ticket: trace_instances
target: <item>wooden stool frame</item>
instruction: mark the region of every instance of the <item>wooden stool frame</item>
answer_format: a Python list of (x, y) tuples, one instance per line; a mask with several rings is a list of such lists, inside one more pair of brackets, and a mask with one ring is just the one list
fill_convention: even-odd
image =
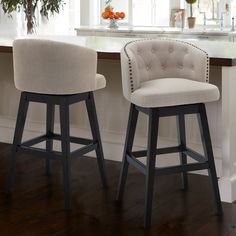
[[(125, 143), (121, 172), (118, 186), (118, 190), (116, 199), (119, 201), (123, 199), (124, 190), (127, 177), (129, 164), (135, 167), (146, 176), (145, 205), (144, 227), (147, 229), (150, 227), (151, 223), (152, 203), (154, 183), (155, 175), (161, 175), (178, 173), (182, 173), (183, 188), (187, 190), (188, 184), (187, 171), (193, 171), (207, 169), (212, 183), (215, 200), (218, 214), (222, 215), (222, 209), (216, 172), (212, 147), (206, 112), (205, 104), (200, 103), (198, 104), (185, 105), (156, 108), (144, 108), (131, 104), (128, 124)], [(169, 116), (177, 116), (177, 122), (179, 146), (176, 146), (157, 149), (158, 127), (160, 117), (166, 117)], [(185, 123), (185, 114), (197, 114), (204, 152), (204, 156), (191, 149), (186, 146)], [(139, 112), (142, 112), (149, 116), (148, 133), (148, 139), (147, 150), (137, 151), (132, 151), (134, 136)], [(168, 153), (179, 153), (180, 157), (180, 165), (168, 167), (162, 167), (160, 168), (156, 167), (156, 155), (165, 154)], [(147, 156), (146, 166), (137, 158)], [(187, 157), (194, 159), (198, 163), (192, 163), (188, 164)]]
[[(70, 168), (71, 158), (82, 156), (94, 150), (96, 151), (98, 166), (100, 171), (102, 186), (107, 187), (107, 179), (104, 164), (104, 158), (98, 123), (94, 99), (93, 92), (88, 92), (72, 95), (49, 95), (25, 92), (22, 92), (19, 107), (12, 149), (11, 163), (5, 189), (6, 193), (10, 194), (14, 178), (16, 166), (16, 158), (18, 154), (23, 153), (46, 159), (46, 174), (50, 175), (50, 160), (61, 160), (63, 168), (64, 191), (65, 199), (65, 208), (68, 209), (71, 207), (71, 188), (70, 184), (71, 174)], [(29, 102), (47, 103), (47, 111), (46, 134), (24, 142), (22, 142), (22, 138), (27, 114)], [(89, 139), (70, 136), (69, 123), (69, 105), (85, 100), (93, 139)], [(61, 135), (54, 133), (54, 121), (55, 105), (59, 105), (61, 131)], [(60, 140), (62, 152), (53, 151), (53, 140)], [(70, 149), (70, 142), (84, 145), (83, 147), (71, 152)], [(33, 147), (32, 146), (40, 143), (46, 140), (46, 149), (42, 149)]]

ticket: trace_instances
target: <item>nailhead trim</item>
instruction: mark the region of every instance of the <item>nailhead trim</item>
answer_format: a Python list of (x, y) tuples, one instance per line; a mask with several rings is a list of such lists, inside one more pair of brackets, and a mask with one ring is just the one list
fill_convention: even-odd
[(157, 39), (151, 39), (147, 38), (145, 39), (140, 39), (131, 41), (127, 43), (124, 47), (124, 51), (128, 59), (129, 69), (130, 75), (129, 80), (130, 78), (130, 83), (131, 93), (134, 92), (134, 86), (133, 75), (131, 61), (130, 57), (127, 51), (127, 47), (131, 44), (144, 41), (161, 41), (161, 40), (165, 41), (169, 41), (176, 42), (189, 45), (201, 51), (206, 54), (206, 69), (205, 82), (209, 83), (209, 56), (207, 52), (193, 44), (188, 42), (172, 39), (161, 38)]
[[(130, 82), (131, 93), (134, 92), (134, 86), (133, 75), (131, 61), (130, 57), (127, 51), (127, 46), (132, 43), (134, 43), (134, 41), (132, 41), (128, 43), (124, 46), (124, 51), (128, 59), (129, 70), (130, 74), (129, 76)], [(139, 41), (140, 40), (136, 40), (135, 42)]]
[(209, 60), (210, 62), (208, 54), (206, 52), (207, 56), (206, 63), (207, 64), (206, 75), (206, 82), (209, 83)]

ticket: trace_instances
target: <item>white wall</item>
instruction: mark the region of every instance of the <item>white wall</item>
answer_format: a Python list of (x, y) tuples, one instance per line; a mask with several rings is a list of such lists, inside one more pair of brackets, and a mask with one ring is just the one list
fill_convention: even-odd
[(182, 0), (170, 0), (170, 9), (176, 8), (180, 8), (182, 6), (181, 3)]
[(16, 13), (13, 13), (11, 17), (5, 14), (4, 13), (1, 7), (0, 10), (0, 35), (3, 36), (10, 35), (8, 36), (16, 35), (20, 34), (20, 29), (22, 25), (19, 23), (21, 18), (20, 14)]

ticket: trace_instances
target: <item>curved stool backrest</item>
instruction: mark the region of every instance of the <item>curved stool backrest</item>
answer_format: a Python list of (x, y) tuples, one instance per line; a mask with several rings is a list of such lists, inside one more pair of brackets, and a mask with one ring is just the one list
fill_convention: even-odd
[(163, 39), (155, 40), (148, 39), (146, 40), (139, 40), (130, 42), (122, 49), (121, 53), (122, 75), (123, 92), (125, 97), (130, 101), (130, 94), (140, 87), (142, 82), (160, 78), (185, 78), (197, 81), (208, 82), (209, 72), (209, 59), (207, 53), (193, 45), (186, 42), (168, 39)]
[(75, 94), (95, 90), (95, 81), (97, 66), (97, 55), (96, 51), (91, 49), (72, 44), (42, 39), (16, 39), (13, 44), (14, 75), (14, 79), (16, 88), (22, 91), (24, 91), (45, 94)]

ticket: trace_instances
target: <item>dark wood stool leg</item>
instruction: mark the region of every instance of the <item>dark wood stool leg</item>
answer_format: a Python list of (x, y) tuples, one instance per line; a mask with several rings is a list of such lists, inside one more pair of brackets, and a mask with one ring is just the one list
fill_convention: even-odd
[[(48, 103), (47, 106), (47, 110), (46, 127), (46, 134), (49, 135), (54, 132), (54, 120), (55, 110), (55, 106), (54, 104)], [(50, 140), (46, 140), (46, 150), (47, 152), (51, 152), (53, 149), (53, 141), (52, 139)], [(50, 175), (51, 171), (50, 168), (50, 160), (48, 157), (46, 160), (46, 175)]]
[[(184, 148), (186, 148), (186, 140), (185, 123), (185, 118), (184, 114), (182, 114), (180, 115), (177, 116), (176, 124), (177, 122), (178, 137), (179, 145), (180, 145)], [(188, 187), (188, 179), (187, 172), (185, 171), (183, 172), (182, 173), (182, 187), (185, 191)], [(187, 155), (182, 152), (178, 155), (180, 155), (180, 161), (181, 165), (187, 164)]]
[(70, 209), (71, 205), (71, 188), (70, 184), (71, 176), (71, 167), (70, 146), (70, 141), (69, 120), (69, 106), (68, 102), (66, 98), (63, 98), (59, 106), (60, 111), (60, 115), (61, 135), (61, 145), (62, 153), (63, 171), (64, 189), (65, 203), (65, 207), (66, 209)]
[(209, 175), (211, 179), (214, 193), (216, 204), (218, 214), (221, 215), (223, 212), (222, 207), (219, 190), (218, 183), (215, 166), (213, 153), (210, 135), (207, 117), (205, 106), (204, 104), (200, 104), (199, 107), (200, 112), (199, 112), (198, 116), (198, 120), (200, 129), (203, 146), (205, 155), (207, 157), (209, 165), (209, 170), (208, 168)]
[(27, 99), (27, 93), (23, 92), (22, 91), (21, 95), (18, 112), (15, 129), (13, 142), (12, 149), (11, 161), (7, 179), (6, 183), (5, 190), (6, 193), (10, 193), (14, 179), (16, 166), (17, 146), (21, 144), (24, 128), (27, 114), (29, 103), (29, 102)]
[(97, 142), (98, 145), (96, 151), (98, 165), (100, 172), (101, 179), (103, 187), (107, 187), (107, 180), (106, 173), (104, 165), (104, 157), (102, 145), (99, 128), (99, 124), (98, 123), (96, 109), (94, 99), (93, 92), (90, 92), (89, 97), (86, 101), (86, 105), (89, 119), (90, 123), (91, 130), (94, 142)]
[(122, 164), (119, 181), (118, 185), (118, 189), (117, 193), (116, 200), (120, 201), (123, 197), (125, 185), (127, 177), (129, 163), (128, 163), (126, 155), (131, 153), (133, 144), (136, 127), (138, 116), (139, 111), (135, 109), (135, 105), (133, 104), (131, 104), (130, 108), (128, 124), (126, 133), (126, 137), (125, 142), (123, 156)]
[(144, 228), (147, 229), (149, 228), (151, 224), (152, 204), (153, 195), (154, 183), (155, 173), (156, 153), (158, 132), (159, 119), (158, 112), (158, 109), (153, 108), (155, 109), (150, 109), (149, 116), (148, 135), (147, 156), (147, 167), (146, 180), (145, 201), (145, 213), (144, 224)]

